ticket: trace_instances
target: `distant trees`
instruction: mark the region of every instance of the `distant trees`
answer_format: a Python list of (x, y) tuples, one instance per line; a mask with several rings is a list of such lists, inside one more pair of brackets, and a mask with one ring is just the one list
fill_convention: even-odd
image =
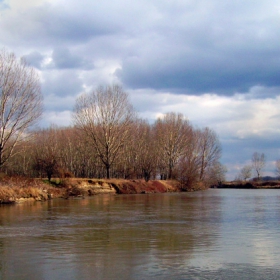
[(275, 170), (276, 175), (279, 177), (280, 177), (280, 160), (277, 160), (275, 164), (276, 169)]
[(262, 175), (263, 169), (265, 166), (265, 157), (264, 153), (262, 153), (254, 152), (251, 159), (251, 164), (248, 164), (242, 167), (239, 173), (236, 178), (236, 180), (242, 180), (246, 181), (250, 178), (252, 177), (254, 171), (256, 176), (254, 179), (260, 180)]
[(38, 75), (34, 69), (26, 64), (23, 60), (18, 60), (13, 53), (2, 51), (0, 54), (0, 168), (13, 156), (20, 150), (15, 147), (27, 136), (27, 129), (31, 127), (38, 119), (42, 113), (42, 97)]
[(240, 171), (240, 172), (239, 176), (240, 180), (245, 180), (245, 181), (250, 178), (251, 178), (252, 174), (252, 165), (245, 165)]
[(82, 95), (77, 99), (73, 117), (75, 126), (79, 129), (83, 131), (85, 136), (89, 139), (101, 161), (104, 165), (106, 169), (106, 177), (110, 178), (111, 174), (110, 173), (112, 165), (116, 162), (117, 158), (127, 139), (129, 130), (131, 129), (134, 118), (134, 113), (132, 105), (129, 102), (127, 93), (125, 93), (121, 87), (117, 85), (100, 87), (88, 95)]

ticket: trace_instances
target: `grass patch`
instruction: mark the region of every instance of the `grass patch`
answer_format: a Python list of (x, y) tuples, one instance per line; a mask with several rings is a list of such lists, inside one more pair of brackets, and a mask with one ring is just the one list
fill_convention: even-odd
[(5, 177), (0, 179), (0, 204), (7, 203), (13, 203), (23, 199), (31, 199), (31, 198), (35, 200), (42, 201), (49, 199), (53, 197), (60, 197), (64, 194), (64, 190), (60, 190), (50, 184), (43, 181), (39, 179), (35, 179), (23, 177)]

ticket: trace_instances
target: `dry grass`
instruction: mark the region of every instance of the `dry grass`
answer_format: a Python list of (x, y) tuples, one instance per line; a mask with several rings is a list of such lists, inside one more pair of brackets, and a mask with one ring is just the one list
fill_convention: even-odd
[(66, 178), (61, 181), (61, 186), (65, 187), (67, 191), (66, 197), (73, 196), (84, 196), (105, 193), (133, 194), (148, 193), (178, 192), (179, 190), (179, 185), (177, 181), (170, 181), (152, 180), (148, 182), (144, 180), (140, 180), (112, 179), (103, 179), (81, 178)]
[(32, 199), (41, 201), (46, 200), (52, 197), (60, 197), (63, 191), (57, 189), (45, 183), (40, 180), (22, 177), (5, 177), (0, 179), (0, 203), (11, 203), (16, 202), (23, 199)]
[(179, 191), (178, 182), (174, 181), (161, 181), (157, 180), (146, 182), (143, 180), (107, 179), (84, 179), (79, 178), (53, 179), (51, 183), (38, 179), (33, 179), (21, 177), (0, 177), (0, 203), (13, 203), (21, 200), (32, 199), (41, 201), (53, 198), (60, 197), (66, 198), (73, 197), (82, 197), (100, 194), (129, 194), (152, 193), (174, 192)]
[(175, 181), (149, 180), (151, 181), (146, 182), (145, 180), (133, 180), (115, 179), (111, 179), (106, 181), (110, 184), (116, 189), (117, 193), (124, 194), (130, 194), (151, 193), (158, 193), (171, 192), (175, 192), (179, 191), (179, 186), (177, 182)]
[(11, 203), (16, 201), (17, 197), (17, 195), (13, 188), (7, 187), (0, 187), (0, 203)]

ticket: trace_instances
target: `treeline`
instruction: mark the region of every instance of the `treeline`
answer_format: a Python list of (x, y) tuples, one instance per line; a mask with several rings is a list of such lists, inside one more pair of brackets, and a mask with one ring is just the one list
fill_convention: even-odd
[(20, 175), (34, 177), (70, 177), (144, 179), (147, 181), (151, 179), (177, 179), (187, 188), (194, 188), (200, 184), (208, 185), (215, 184), (224, 180), (225, 168), (220, 164), (221, 150), (221, 145), (215, 132), (208, 128), (194, 128), (182, 114), (172, 112), (166, 114), (159, 118), (152, 124), (145, 120), (138, 118), (128, 99), (128, 95), (118, 86), (108, 86), (99, 88), (88, 95), (80, 96), (76, 101), (76, 105), (73, 114), (73, 125), (69, 127), (57, 127), (53, 126), (47, 129), (42, 129), (29, 133), (29, 139), (25, 138), (17, 143), (13, 155), (1, 169), (9, 175)]
[[(246, 181), (252, 177), (254, 171), (255, 175), (255, 177), (251, 179), (255, 181), (259, 181), (263, 178), (262, 177), (263, 170), (265, 166), (265, 157), (264, 153), (253, 152), (252, 159), (251, 158), (252, 163), (244, 166), (241, 169), (238, 175), (236, 176), (235, 181)], [(276, 168), (278, 168), (277, 167), (277, 163), (276, 164)], [(277, 172), (277, 170), (278, 169), (276, 169), (276, 174)]]

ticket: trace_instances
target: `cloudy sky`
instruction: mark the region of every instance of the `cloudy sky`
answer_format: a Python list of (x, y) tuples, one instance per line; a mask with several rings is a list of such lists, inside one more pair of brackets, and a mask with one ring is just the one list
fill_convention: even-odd
[(41, 126), (48, 126), (53, 123), (63, 126), (71, 125), (71, 113), (77, 96), (98, 86), (115, 83), (121, 84), (130, 95), (131, 101), (142, 118), (153, 120), (162, 113), (174, 111), (183, 113), (194, 126), (202, 128), (207, 126), (216, 131), (221, 142), (223, 150), (222, 163), (226, 165), (228, 170), (227, 179), (233, 179), (244, 165), (251, 163), (251, 157), (254, 152), (265, 153), (266, 157), (265, 175), (274, 175), (275, 161), (280, 157), (280, 2), (276, 0), (138, 0), (94, 0), (0, 0), (0, 47), (13, 52), (18, 56), (24, 56), (30, 65), (38, 69), (42, 82), (45, 110)]

